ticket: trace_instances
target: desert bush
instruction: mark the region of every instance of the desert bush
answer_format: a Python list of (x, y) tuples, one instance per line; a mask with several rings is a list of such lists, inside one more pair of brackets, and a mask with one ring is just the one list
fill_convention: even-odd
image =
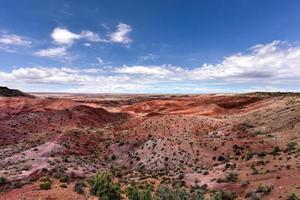
[(262, 196), (270, 194), (271, 190), (272, 192), (273, 187), (274, 186), (270, 185), (259, 184), (256, 190), (255, 191), (251, 191), (247, 192), (245, 197), (248, 199), (253, 200), (259, 200), (263, 197)]
[(47, 181), (51, 183), (51, 179), (49, 177), (45, 176), (43, 177), (42, 177), (38, 180), (41, 182), (47, 182)]
[(159, 188), (157, 200), (190, 200), (192, 198), (189, 192), (188, 192), (182, 187), (174, 190), (166, 186), (162, 185)]
[(234, 172), (231, 172), (227, 174), (225, 178), (226, 182), (236, 182), (238, 179), (238, 174)]
[(254, 191), (250, 191), (246, 193), (245, 197), (250, 200), (261, 200), (262, 199), (262, 195), (258, 193), (252, 192)]
[(61, 174), (60, 180), (59, 178), (60, 182), (64, 183), (69, 182), (70, 179), (68, 175), (64, 174), (62, 176)]
[(207, 170), (205, 171), (203, 171), (203, 175), (208, 175), (209, 173)]
[(217, 181), (218, 183), (227, 182), (236, 182), (238, 179), (238, 174), (233, 172), (228, 173), (224, 178), (218, 178)]
[(286, 151), (287, 149), (287, 151), (291, 151), (295, 149), (297, 145), (297, 143), (295, 142), (289, 142), (287, 145)]
[(12, 183), (12, 188), (21, 188), (23, 186), (21, 182), (19, 181), (15, 182)]
[(192, 199), (199, 200), (205, 200), (204, 191), (200, 189), (196, 189), (193, 196), (195, 197)]
[(245, 156), (245, 159), (248, 160), (252, 159), (255, 154), (251, 151), (248, 151)]
[(219, 190), (215, 192), (214, 192), (211, 197), (210, 200), (231, 200), (235, 199), (235, 197), (233, 193), (229, 191), (225, 190)]
[(45, 190), (51, 189), (51, 182), (49, 181), (44, 181), (46, 182), (41, 182), (39, 186), (40, 186), (40, 189)]
[(270, 185), (259, 184), (255, 192), (258, 193), (262, 193), (264, 195), (268, 194), (272, 191), (273, 187), (274, 186)]
[(84, 181), (77, 181), (74, 186), (74, 191), (78, 193), (79, 194), (84, 194), (84, 189), (82, 189), (86, 186), (85, 185)]
[(182, 188), (177, 188), (179, 189), (175, 190), (175, 193), (176, 197), (175, 195), (175, 200), (187, 200), (191, 199), (191, 194), (190, 196), (189, 192), (186, 191), (185, 188), (181, 187)]
[(91, 187), (91, 193), (94, 195), (99, 197), (103, 200), (119, 200), (120, 198), (120, 189), (119, 185), (113, 183), (112, 181), (112, 177), (111, 173), (103, 173), (101, 174), (97, 174), (89, 180), (89, 183)]
[(227, 162), (228, 160), (228, 158), (222, 155), (221, 155), (217, 157), (217, 161), (223, 162)]
[(0, 185), (6, 184), (7, 183), (7, 179), (6, 178), (1, 176), (0, 179)]
[(67, 188), (67, 184), (63, 183), (59, 185), (61, 186), (59, 187), (63, 188)]
[(263, 151), (262, 151), (257, 154), (260, 158), (262, 158), (266, 156), (266, 153)]
[(178, 179), (183, 179), (184, 177), (184, 173), (180, 173), (178, 177)]
[(278, 154), (281, 150), (279, 146), (275, 146), (272, 151), (271, 154), (275, 154), (274, 155)]
[(245, 181), (241, 181), (241, 186), (243, 187), (247, 187), (248, 186), (250, 182), (247, 180), (243, 180)]
[(288, 196), (287, 200), (300, 200), (300, 197), (294, 193), (292, 193)]
[(136, 186), (131, 186), (127, 187), (125, 191), (129, 200), (150, 200), (154, 199), (151, 193), (151, 190), (149, 188), (143, 189), (142, 189), (135, 185)]
[(116, 160), (117, 157), (115, 157), (117, 156), (113, 154), (111, 157), (111, 160)]
[(255, 165), (251, 165), (252, 173), (253, 174), (258, 174), (259, 172), (257, 168), (256, 169)]

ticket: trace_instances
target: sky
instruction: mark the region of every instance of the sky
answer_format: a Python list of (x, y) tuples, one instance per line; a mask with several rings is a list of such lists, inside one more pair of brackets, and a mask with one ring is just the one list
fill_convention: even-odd
[(71, 0), (28, 0), (24, 1), (14, 0), (0, 0), (0, 85), (18, 89), (28, 92), (63, 92), (86, 93), (227, 93), (261, 91), (300, 91), (300, 1), (296, 0), (185, 0), (91, 0), (87, 1)]

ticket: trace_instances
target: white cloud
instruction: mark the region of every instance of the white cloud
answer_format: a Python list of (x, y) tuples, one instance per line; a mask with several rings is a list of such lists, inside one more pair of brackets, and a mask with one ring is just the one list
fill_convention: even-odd
[(56, 43), (61, 44), (71, 44), (76, 40), (80, 39), (81, 37), (81, 36), (68, 30), (64, 28), (56, 27), (51, 34), (51, 36)]
[(115, 71), (115, 72), (120, 73), (129, 74), (133, 74), (150, 75), (164, 75), (171, 74), (172, 72), (172, 71), (168, 69), (166, 65), (162, 66), (134, 66), (128, 67), (130, 66), (124, 66), (120, 68), (116, 68)]
[(107, 40), (100, 37), (99, 34), (96, 33), (88, 30), (81, 31), (80, 34), (77, 34), (68, 30), (69, 29), (57, 27), (52, 31), (51, 36), (55, 43), (63, 45), (71, 45), (77, 40), (83, 39), (88, 41), (91, 42), (107, 42)]
[(127, 44), (129, 44), (133, 41), (132, 40), (129, 36), (129, 34), (132, 30), (131, 26), (123, 23), (119, 23), (117, 26), (117, 30), (116, 31), (109, 34), (107, 35), (110, 37), (110, 41), (116, 43)]
[[(245, 53), (238, 53), (224, 58), (221, 62), (214, 64), (205, 64), (199, 67), (191, 69), (169, 65), (143, 66), (134, 66), (91, 68), (84, 69), (76, 68), (58, 68), (36, 67), (19, 68), (8, 72), (0, 72), (0, 84), (6, 83), (24, 85), (31, 85), (32, 88), (39, 88), (43, 92), (43, 84), (47, 86), (57, 84), (63, 87), (69, 86), (67, 91), (96, 92), (179, 92), (183, 93), (196, 92), (230, 92), (255, 91), (259, 90), (266, 91), (300, 91), (300, 46), (295, 44), (290, 44), (278, 41), (275, 41), (271, 43), (263, 45), (256, 45)], [(102, 59), (98, 57), (98, 62), (103, 63)], [(44, 55), (48, 54), (44, 51)]]
[(67, 56), (68, 52), (67, 54), (67, 48), (63, 47), (56, 47), (54, 48), (42, 49), (35, 52), (34, 54), (37, 56), (43, 57), (56, 58)]
[(104, 39), (99, 36), (98, 34), (91, 31), (82, 31), (80, 34), (81, 38), (83, 38), (91, 42), (106, 42), (108, 41)]
[(32, 43), (28, 38), (21, 36), (13, 34), (2, 33), (1, 35), (0, 33), (0, 49), (1, 49), (8, 52), (15, 52), (17, 47), (21, 47), (21, 46), (25, 47), (29, 47), (31, 44)]
[(290, 81), (300, 80), (300, 70), (299, 66), (300, 60), (300, 46), (288, 44), (278, 41), (272, 41), (274, 42), (264, 45), (256, 45), (250, 49), (251, 53), (240, 53), (230, 56), (224, 58), (223, 61), (217, 64), (206, 64), (201, 67), (191, 71), (190, 77), (199, 80), (211, 79), (225, 81), (229, 81), (252, 82), (253, 80), (266, 82), (283, 81), (283, 80)]
[(0, 36), (0, 42), (1, 44), (10, 45), (23, 46), (27, 46), (31, 44), (31, 41), (28, 40), (21, 36), (16, 35), (12, 34), (5, 34)]

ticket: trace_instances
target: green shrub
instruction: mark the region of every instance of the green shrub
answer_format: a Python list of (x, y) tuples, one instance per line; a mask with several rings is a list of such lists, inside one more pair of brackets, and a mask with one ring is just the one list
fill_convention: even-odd
[(60, 181), (60, 182), (64, 183), (69, 182), (70, 179), (68, 175), (64, 174), (62, 176), (61, 174)]
[(15, 181), (17, 182), (13, 182), (12, 187), (15, 188), (20, 188), (24, 185), (19, 181)]
[(47, 181), (51, 183), (52, 182), (50, 178), (46, 176), (42, 177), (38, 180), (41, 182), (47, 182)]
[(186, 188), (181, 187), (183, 188), (177, 188), (179, 189), (175, 190), (175, 196), (176, 194), (175, 199), (176, 200), (189, 200), (191, 199), (191, 195), (184, 189)]
[(213, 194), (210, 199), (211, 200), (233, 200), (235, 197), (233, 193), (229, 191), (225, 190), (219, 190), (214, 193)]
[(294, 193), (293, 193), (289, 195), (287, 199), (288, 200), (300, 200), (300, 197)]
[(89, 183), (91, 187), (91, 193), (94, 195), (99, 197), (103, 200), (119, 200), (120, 198), (120, 189), (119, 185), (113, 183), (112, 181), (112, 177), (111, 173), (103, 173), (101, 174), (97, 174), (89, 180)]
[(257, 193), (261, 193), (265, 195), (270, 193), (272, 191), (273, 187), (274, 186), (270, 185), (259, 184), (255, 192)]
[(253, 174), (258, 174), (259, 172), (257, 168), (256, 169), (255, 165), (251, 165), (252, 173)]
[(238, 174), (233, 172), (228, 173), (225, 177), (226, 178), (218, 178), (217, 181), (218, 183), (227, 182), (236, 182), (238, 179)]
[(286, 151), (287, 149), (287, 151), (291, 151), (295, 149), (297, 145), (297, 143), (295, 142), (289, 142), (287, 145)]
[(188, 200), (192, 199), (190, 193), (185, 190), (184, 188), (180, 188), (173, 190), (170, 188), (166, 186), (161, 185), (159, 188), (158, 195), (158, 200)]
[(7, 183), (7, 179), (6, 178), (1, 176), (0, 179), (0, 185), (6, 184)]
[(63, 188), (67, 188), (67, 184), (63, 183), (59, 185), (61, 186), (59, 187)]
[(47, 181), (45, 182), (41, 182), (39, 186), (40, 186), (40, 189), (45, 190), (51, 189), (51, 182)]
[(233, 172), (229, 172), (231, 173), (227, 174), (225, 178), (226, 178), (226, 182), (236, 182), (238, 179), (238, 174)]
[(130, 200), (152, 200), (153, 198), (152, 193), (151, 195), (151, 190), (148, 188), (144, 189), (140, 189), (139, 187), (135, 185), (136, 186), (131, 186), (127, 187), (125, 191), (129, 199)]
[(245, 197), (250, 200), (261, 200), (262, 198), (262, 194), (253, 192), (254, 191), (250, 191), (246, 193)]
[(199, 200), (205, 200), (204, 191), (200, 189), (196, 189), (195, 191), (194, 198), (192, 199)]
[(273, 146), (273, 149), (271, 153), (271, 154), (276, 155), (281, 151), (280, 147), (279, 146), (275, 146), (274, 148)]
[(172, 190), (169, 187), (162, 185), (159, 187), (158, 194), (158, 200), (170, 200), (174, 199), (174, 194)]
[(245, 160), (249, 160), (252, 159), (255, 154), (251, 151), (248, 151), (246, 154), (245, 158), (247, 159)]

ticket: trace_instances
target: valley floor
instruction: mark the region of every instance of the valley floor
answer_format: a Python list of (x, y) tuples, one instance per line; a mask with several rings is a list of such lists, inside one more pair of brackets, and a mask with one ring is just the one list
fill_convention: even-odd
[[(91, 191), (91, 179), (97, 174), (107, 172), (111, 178), (111, 183), (120, 186), (121, 198), (130, 199), (129, 187), (137, 186), (142, 191), (149, 190), (151, 195), (161, 199), (169, 199), (162, 197), (166, 192), (187, 195), (178, 199), (204, 199), (297, 199), (300, 195), (300, 95), (292, 93), (250, 93), (246, 94), (175, 95), (101, 95), (71, 94), (32, 94), (37, 97), (0, 97), (0, 200), (27, 199), (98, 199)], [(46, 182), (50, 184), (50, 188), (41, 187)]]

